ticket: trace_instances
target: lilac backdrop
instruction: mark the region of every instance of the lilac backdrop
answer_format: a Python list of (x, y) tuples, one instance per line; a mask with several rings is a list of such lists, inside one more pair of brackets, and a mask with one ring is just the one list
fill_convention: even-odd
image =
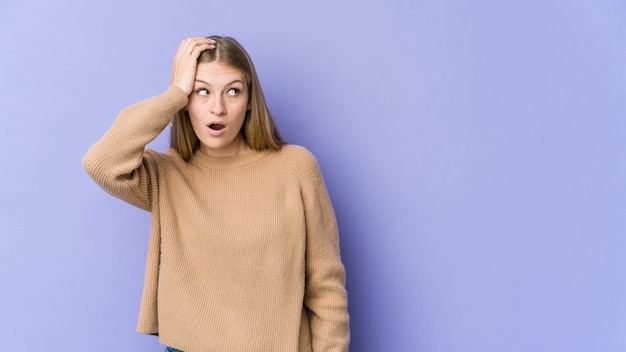
[[(0, 110), (3, 114), (1, 134), (0, 213), (0, 345), (6, 351), (161, 351), (157, 339), (134, 333), (143, 278), (150, 215), (105, 194), (86, 176), (79, 161), (86, 149), (103, 134), (122, 107), (165, 90), (168, 84), (171, 61), (180, 40), (189, 35), (227, 34), (238, 38), (253, 56), (272, 110), (284, 135), (292, 142), (309, 147), (318, 157), (336, 208), (348, 281), (354, 351), (460, 351), (626, 351), (626, 3), (621, 0), (439, 1), (401, 0), (293, 2), (244, 0), (235, 3), (200, 1), (31, 1), (3, 0), (0, 4)], [(167, 139), (159, 138), (152, 147), (163, 150)]]

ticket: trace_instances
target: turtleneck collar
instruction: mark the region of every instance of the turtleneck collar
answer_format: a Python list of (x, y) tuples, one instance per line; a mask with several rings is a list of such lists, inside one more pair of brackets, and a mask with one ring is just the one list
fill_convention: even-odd
[(191, 164), (212, 169), (228, 169), (235, 168), (251, 164), (265, 157), (270, 153), (270, 149), (258, 151), (254, 150), (246, 154), (226, 157), (213, 157), (205, 153), (198, 149), (193, 155), (190, 161)]

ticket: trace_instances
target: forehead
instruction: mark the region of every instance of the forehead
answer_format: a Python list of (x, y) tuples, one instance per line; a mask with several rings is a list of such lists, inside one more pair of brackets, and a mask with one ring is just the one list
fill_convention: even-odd
[(196, 80), (201, 80), (213, 85), (226, 84), (230, 83), (233, 81), (240, 80), (245, 83), (245, 76), (240, 70), (232, 66), (223, 64), (216, 61), (199, 63), (197, 67), (196, 76)]

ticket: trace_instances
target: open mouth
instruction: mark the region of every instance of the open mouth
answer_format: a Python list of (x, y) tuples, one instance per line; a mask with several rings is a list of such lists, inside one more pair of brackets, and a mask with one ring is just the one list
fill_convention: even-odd
[(222, 129), (226, 127), (222, 124), (217, 123), (213, 123), (213, 124), (208, 125), (209, 128), (216, 131), (222, 130)]

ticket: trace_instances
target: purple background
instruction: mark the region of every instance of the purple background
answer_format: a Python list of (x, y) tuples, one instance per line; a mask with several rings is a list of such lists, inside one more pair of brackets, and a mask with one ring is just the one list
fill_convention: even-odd
[[(439, 1), (252, 1), (225, 2), (83, 1), (0, 1), (0, 110), (3, 114), (1, 131), (0, 216), (0, 347), (8, 351), (161, 351), (157, 339), (135, 333), (149, 229), (149, 215), (105, 194), (87, 177), (80, 163), (83, 153), (104, 133), (121, 108), (166, 89), (173, 56), (180, 40), (189, 35), (225, 34), (238, 38), (254, 58), (266, 95), (280, 128), (289, 141), (306, 146), (319, 158), (338, 215), (352, 317), (352, 351), (482, 351), (626, 351), (626, 4), (623, 0)], [(152, 146), (162, 151), (167, 145), (166, 138), (159, 138)]]

